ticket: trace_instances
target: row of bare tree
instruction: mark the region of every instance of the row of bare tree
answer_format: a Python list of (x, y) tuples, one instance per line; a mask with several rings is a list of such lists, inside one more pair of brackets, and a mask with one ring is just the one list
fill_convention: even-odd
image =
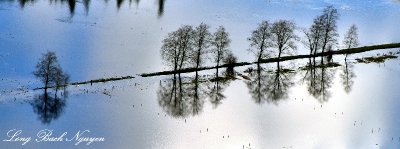
[[(323, 11), (323, 13), (315, 18), (313, 24), (308, 28), (302, 28), (301, 31), (306, 35), (302, 41), (296, 34), (296, 29), (298, 28), (294, 22), (287, 20), (281, 20), (271, 23), (268, 21), (261, 22), (257, 28), (253, 31), (248, 39), (250, 43), (250, 52), (254, 53), (257, 62), (260, 62), (264, 59), (274, 57), (280, 58), (283, 55), (293, 55), (297, 49), (296, 42), (301, 41), (305, 47), (309, 49), (310, 55), (314, 55), (318, 53), (328, 53), (338, 46), (337, 21), (339, 17), (338, 11), (332, 6), (328, 6)], [(213, 35), (209, 31), (209, 26), (203, 23), (195, 28), (188, 25), (182, 26), (177, 30), (168, 34), (168, 35), (163, 41), (163, 45), (161, 49), (161, 54), (167, 65), (172, 66), (174, 71), (189, 67), (198, 69), (204, 62), (204, 57), (211, 56), (217, 67), (220, 66), (222, 61), (228, 58), (227, 55), (231, 53), (230, 57), (234, 57), (228, 48), (230, 43), (229, 34), (221, 25)], [(352, 25), (344, 37), (343, 43), (345, 48), (352, 48), (358, 46), (358, 35), (356, 26)], [(328, 54), (328, 61), (333, 57)], [(325, 57), (321, 57), (322, 62)], [(217, 73), (218, 76), (218, 68)]]
[[(168, 66), (172, 67), (174, 71), (181, 70), (185, 68), (192, 67), (197, 69), (203, 65), (207, 57), (212, 59), (216, 64), (217, 67), (221, 65), (223, 61), (224, 62), (230, 62), (234, 63), (236, 60), (229, 48), (230, 41), (229, 34), (224, 27), (220, 26), (215, 33), (211, 34), (209, 30), (209, 26), (203, 23), (200, 24), (200, 25), (194, 28), (192, 26), (186, 25), (181, 27), (177, 30), (168, 34), (168, 35), (163, 41), (163, 45), (161, 49), (161, 55), (164, 60)], [(218, 67), (216, 70), (217, 78), (218, 76)]]

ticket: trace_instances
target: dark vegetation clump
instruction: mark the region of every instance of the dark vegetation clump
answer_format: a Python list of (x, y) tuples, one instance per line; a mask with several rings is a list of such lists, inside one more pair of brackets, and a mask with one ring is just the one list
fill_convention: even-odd
[(393, 55), (383, 55), (381, 56), (374, 56), (362, 58), (360, 58), (354, 59), (359, 63), (383, 63), (387, 60), (390, 59), (394, 59), (398, 57), (399, 56)]

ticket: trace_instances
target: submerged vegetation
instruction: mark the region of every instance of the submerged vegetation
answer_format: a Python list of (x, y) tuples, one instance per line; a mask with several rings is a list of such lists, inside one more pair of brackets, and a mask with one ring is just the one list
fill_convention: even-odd
[(380, 56), (375, 56), (367, 57), (359, 59), (359, 58), (355, 60), (359, 63), (382, 63), (389, 59), (394, 59), (398, 57), (399, 56), (391, 55), (384, 55)]

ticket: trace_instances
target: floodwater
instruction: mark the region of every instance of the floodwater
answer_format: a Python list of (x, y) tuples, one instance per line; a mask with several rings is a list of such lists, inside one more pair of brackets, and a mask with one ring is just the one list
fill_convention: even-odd
[[(397, 53), (400, 49), (390, 49), (349, 55), (347, 59), (343, 56), (334, 56), (334, 62), (341, 65), (336, 67), (304, 69), (309, 60), (297, 60), (280, 63), (286, 68), (295, 70), (287, 72), (276, 71), (276, 63), (262, 64), (260, 73), (244, 71), (251, 67), (257, 71), (257, 65), (242, 66), (234, 70), (249, 78), (238, 75), (221, 80), (210, 79), (216, 70), (200, 71), (196, 81), (195, 73), (167, 76), (141, 77), (135, 74), (171, 70), (163, 63), (160, 53), (162, 41), (168, 34), (183, 25), (197, 25), (203, 22), (211, 26), (210, 31), (214, 32), (218, 26), (223, 25), (229, 33), (232, 41), (229, 48), (241, 63), (254, 61), (254, 55), (248, 52), (250, 45), (247, 39), (262, 20), (274, 21), (280, 19), (292, 20), (300, 27), (309, 27), (315, 16), (319, 15), (326, 6), (331, 5), (338, 9), (340, 16), (338, 22), (339, 46), (347, 29), (353, 24), (358, 25), (360, 46), (400, 42), (400, 2), (395, 0), (346, 1), (272, 0), (231, 1), (159, 0), (140, 1), (118, 0), (80, 0), (74, 1), (52, 0), (0, 0), (0, 110), (0, 148), (172, 148), (250, 148), (254, 149), (275, 148), (400, 148), (400, 112), (399, 108), (400, 64), (399, 59), (391, 59), (381, 63), (358, 63), (355, 59), (380, 54)], [(136, 78), (109, 82), (68, 86), (62, 96), (56, 97), (50, 92), (48, 96), (43, 90), (32, 90), (43, 85), (32, 73), (40, 57), (47, 51), (56, 51), (61, 68), (70, 75), (71, 83), (110, 77), (132, 76)], [(66, 138), (71, 139), (77, 132), (89, 130), (83, 137), (103, 137), (105, 141), (77, 144), (73, 141), (35, 141), (38, 132), (45, 129), (52, 130), (54, 138), (67, 132)], [(9, 139), (6, 133), (13, 129), (22, 131), (20, 137), (33, 137), (29, 143), (4, 141)], [(298, 54), (309, 54), (302, 43), (298, 41)], [(295, 34), (304, 37), (299, 28)]]

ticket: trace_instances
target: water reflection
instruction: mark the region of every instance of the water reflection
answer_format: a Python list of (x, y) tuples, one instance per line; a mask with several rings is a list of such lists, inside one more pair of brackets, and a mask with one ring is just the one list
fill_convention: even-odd
[[(71, 16), (72, 17), (74, 15), (75, 11), (76, 4), (76, 0), (50, 0), (50, 3), (53, 4), (53, 3), (57, 4), (59, 1), (62, 5), (63, 4), (67, 3), (68, 5)], [(89, 2), (91, 0), (84, 0), (83, 3), (85, 7), (85, 9), (87, 8), (88, 10)]]
[(342, 71), (340, 75), (341, 81), (342, 84), (346, 93), (349, 93), (351, 90), (354, 83), (354, 81), (353, 81), (356, 76), (353, 69), (354, 69), (354, 65), (350, 62), (347, 60), (347, 56), (346, 56), (344, 64), (341, 68)]
[(277, 69), (272, 72), (268, 71), (259, 64), (257, 65), (257, 69), (254, 71), (250, 71), (250, 80), (246, 82), (248, 88), (253, 100), (259, 104), (263, 104), (264, 102), (277, 104), (280, 100), (288, 98), (288, 90), (294, 85), (293, 78), (295, 75), (295, 73), (287, 69), (281, 68), (278, 61), (277, 65)]
[(158, 102), (159, 104), (167, 114), (173, 117), (186, 117), (190, 115), (197, 115), (202, 111), (204, 103), (204, 92), (201, 88), (198, 77), (195, 78), (198, 80), (192, 80), (189, 78), (182, 78), (180, 74), (172, 76), (174, 77), (163, 82), (160, 82), (160, 88), (158, 92)]
[(184, 117), (193, 116), (197, 115), (201, 113), (203, 109), (205, 101), (208, 98), (210, 102), (213, 106), (215, 108), (222, 103), (222, 100), (226, 98), (222, 93), (227, 86), (229, 86), (230, 81), (234, 79), (231, 77), (208, 78), (207, 75), (201, 76), (197, 74), (193, 77), (184, 77), (179, 74), (175, 74), (170, 78), (160, 82), (158, 93), (158, 102), (159, 104), (167, 114), (173, 117)]
[[(80, 1), (74, 0), (49, 0), (50, 4), (55, 4), (59, 2), (62, 4), (67, 4), (68, 6), (71, 17), (75, 14), (76, 8), (77, 3), (82, 3), (84, 8), (84, 9), (86, 16), (89, 12), (90, 3), (93, 1), (89, 0), (84, 0)], [(164, 13), (165, 1), (166, 0), (158, 0), (158, 11), (157, 13), (158, 17), (162, 17)], [(38, 1), (36, 0), (17, 0), (17, 1), (22, 9), (28, 4), (33, 4)], [(121, 8), (125, 0), (115, 0), (116, 2), (116, 6), (118, 10)], [(15, 2), (15, 0), (2, 0), (1, 2)], [(140, 0), (135, 0), (136, 5), (139, 5)], [(129, 0), (129, 5), (131, 5), (132, 1), (133, 0)], [(104, 0), (106, 4), (107, 4), (109, 0)]]
[(235, 79), (232, 75), (227, 75), (224, 77), (219, 77), (211, 80), (211, 83), (208, 83), (207, 86), (208, 90), (207, 95), (209, 99), (210, 102), (214, 108), (217, 108), (222, 102), (226, 97), (224, 96), (222, 92), (228, 87), (231, 81)]
[(121, 6), (124, 1), (125, 0), (116, 0), (117, 6), (118, 11), (119, 10)]
[(36, 0), (18, 0), (19, 3), (21, 8), (24, 8), (27, 3), (29, 3), (33, 4)]
[(83, 0), (83, 4), (85, 9), (86, 16), (87, 15), (89, 11), (90, 1), (91, 0)]
[(335, 70), (333, 69), (329, 69), (329, 67), (331, 63), (327, 63), (323, 61), (316, 61), (315, 58), (310, 58), (308, 63), (305, 69), (306, 70), (305, 75), (303, 81), (305, 81), (307, 85), (307, 89), (310, 95), (311, 95), (320, 102), (324, 102), (328, 101), (331, 96), (331, 91), (329, 90), (331, 87), (333, 82)]
[(49, 124), (54, 120), (55, 120), (61, 116), (63, 112), (66, 105), (66, 98), (68, 97), (68, 93), (65, 89), (61, 94), (62, 98), (59, 97), (57, 93), (56, 93), (52, 96), (51, 94), (44, 90), (45, 91), (41, 94), (35, 96), (33, 102), (32, 100), (30, 104), (32, 105), (34, 113), (38, 114), (38, 119), (44, 124)]
[(158, 0), (158, 16), (161, 17), (164, 13), (164, 6), (165, 0)]

